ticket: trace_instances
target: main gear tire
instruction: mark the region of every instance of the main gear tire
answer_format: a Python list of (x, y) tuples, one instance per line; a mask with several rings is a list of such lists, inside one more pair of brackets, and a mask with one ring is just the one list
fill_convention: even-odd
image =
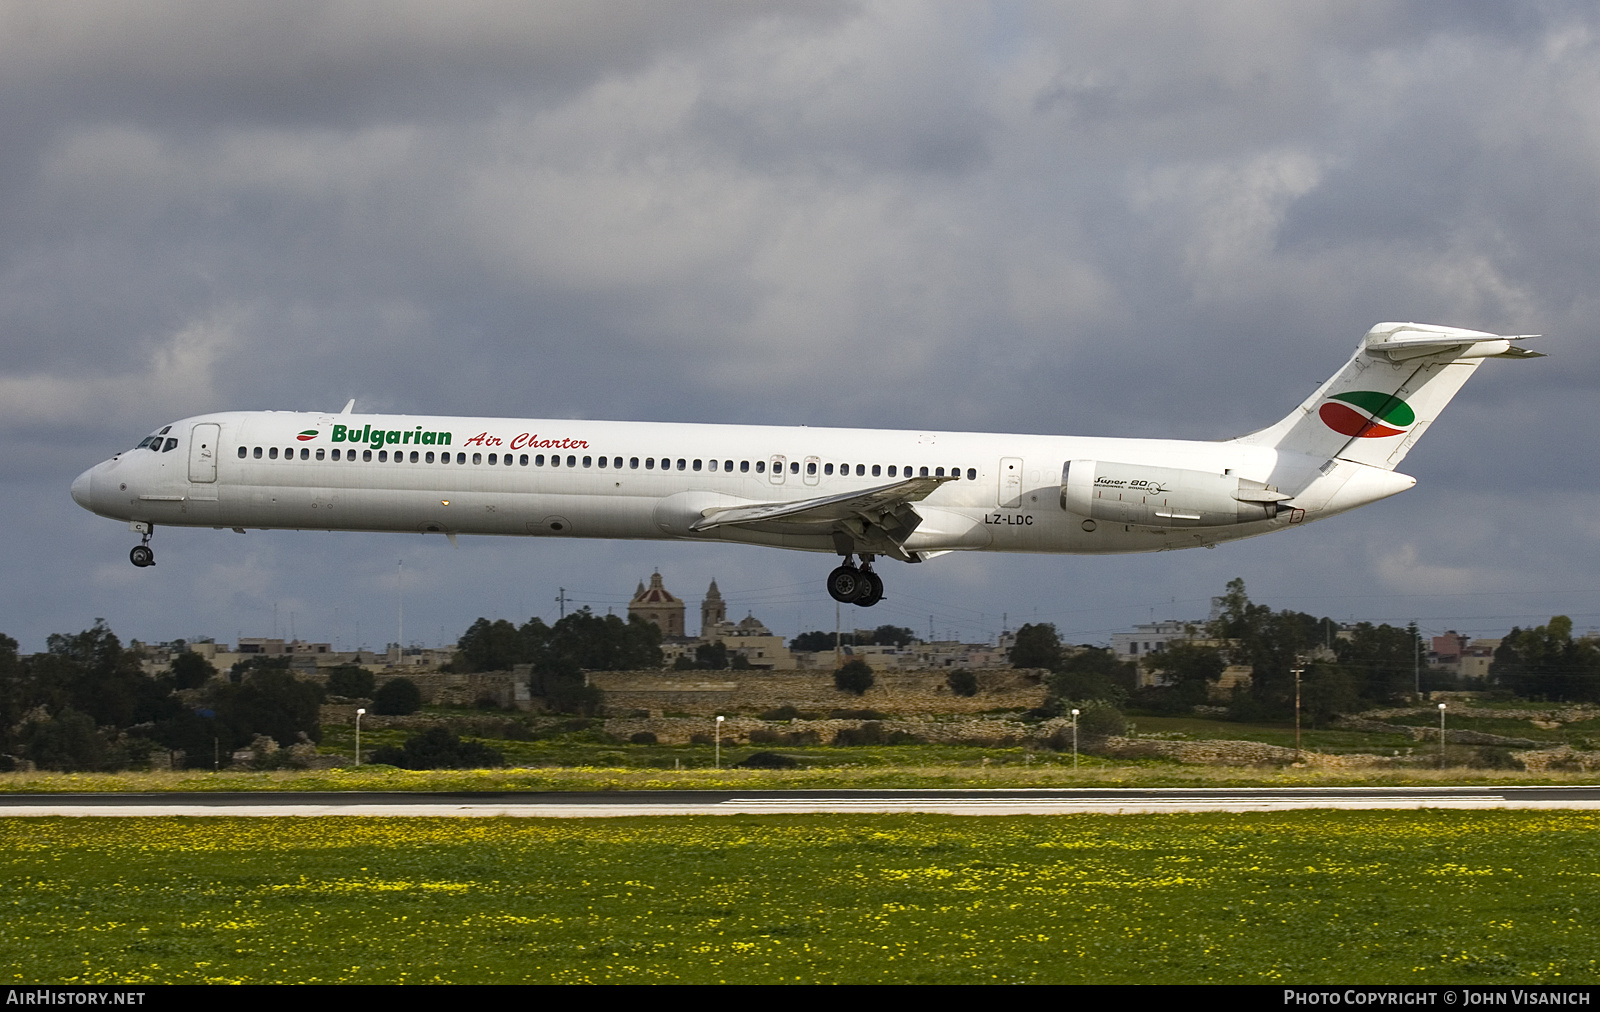
[(864, 570), (859, 572), (860, 589), (853, 603), (861, 607), (871, 607), (882, 599), (884, 591), (884, 585), (882, 579), (874, 571)]
[(839, 566), (830, 573), (827, 579), (827, 588), (831, 597), (841, 603), (855, 603), (862, 590), (862, 572), (851, 566)]

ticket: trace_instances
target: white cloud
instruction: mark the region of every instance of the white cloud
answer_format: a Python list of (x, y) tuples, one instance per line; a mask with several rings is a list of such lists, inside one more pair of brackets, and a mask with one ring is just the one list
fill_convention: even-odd
[(172, 419), (219, 406), (217, 371), (223, 357), (239, 345), (248, 314), (238, 309), (214, 313), (183, 328), (138, 357), (139, 368), (116, 374), (68, 375), (57, 373), (20, 374), (0, 372), (0, 425), (22, 427), (45, 425), (70, 425), (96, 428), (108, 424), (124, 427), (149, 423), (153, 408)]

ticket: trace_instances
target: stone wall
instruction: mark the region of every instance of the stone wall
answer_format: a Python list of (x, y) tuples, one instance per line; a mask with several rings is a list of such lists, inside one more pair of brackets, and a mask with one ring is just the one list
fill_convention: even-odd
[(832, 671), (590, 672), (588, 682), (604, 691), (607, 712), (616, 714), (643, 709), (656, 716), (667, 713), (711, 716), (736, 712), (757, 713), (790, 704), (800, 710), (827, 712), (836, 709), (869, 709), (896, 715), (925, 713), (970, 714), (1009, 709), (1025, 710), (1041, 706), (1047, 695), (1040, 670), (974, 669), (979, 691), (972, 697), (955, 696), (945, 684), (949, 671), (875, 671), (875, 684), (860, 697), (834, 688)]

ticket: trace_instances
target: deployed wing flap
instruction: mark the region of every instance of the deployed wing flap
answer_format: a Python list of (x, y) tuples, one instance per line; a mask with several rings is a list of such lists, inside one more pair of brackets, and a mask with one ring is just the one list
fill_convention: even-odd
[(712, 508), (705, 511), (701, 519), (691, 524), (690, 529), (698, 532), (731, 525), (745, 525), (778, 521), (800, 524), (833, 524), (852, 519), (878, 524), (886, 517), (895, 515), (901, 508), (925, 498), (943, 483), (956, 479), (952, 476), (930, 476), (906, 479), (869, 489), (798, 501)]

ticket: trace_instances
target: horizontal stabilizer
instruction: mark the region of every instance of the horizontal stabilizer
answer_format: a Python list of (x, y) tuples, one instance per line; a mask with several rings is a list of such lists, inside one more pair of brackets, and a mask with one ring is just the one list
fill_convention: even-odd
[(1544, 356), (1516, 344), (1539, 335), (1505, 335), (1427, 324), (1387, 322), (1370, 329), (1347, 364), (1279, 423), (1236, 440), (1324, 461), (1336, 458), (1392, 471), (1483, 361), (1492, 358), (1524, 359)]
[(1382, 355), (1395, 362), (1448, 353), (1455, 359), (1478, 359), (1492, 357), (1511, 357), (1515, 358), (1544, 357), (1540, 354), (1510, 343), (1531, 339), (1541, 335), (1503, 335), (1430, 325), (1402, 324), (1383, 324), (1369, 333), (1364, 340), (1364, 347), (1370, 352)]

